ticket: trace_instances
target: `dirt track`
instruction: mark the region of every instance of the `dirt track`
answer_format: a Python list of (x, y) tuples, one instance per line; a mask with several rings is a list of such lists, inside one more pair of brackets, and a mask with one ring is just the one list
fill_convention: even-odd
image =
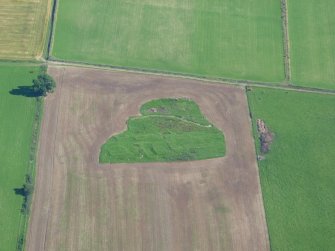
[[(269, 250), (269, 246), (250, 123), (246, 98), (243, 88), (207, 83), (203, 85), (200, 81), (152, 76), (70, 67), (49, 67), (49, 71), (56, 78), (58, 85), (57, 92), (46, 99), (45, 110), (40, 140), (39, 161), (35, 194), (27, 242), (27, 251), (50, 250), (108, 250), (123, 251), (141, 250), (145, 251), (230, 250)], [(98, 165), (99, 148), (109, 136), (124, 129), (126, 120), (130, 116), (138, 114), (140, 105), (149, 100), (164, 97), (189, 97), (196, 101), (207, 118), (225, 133), (227, 148), (227, 157), (203, 161), (169, 163)]]

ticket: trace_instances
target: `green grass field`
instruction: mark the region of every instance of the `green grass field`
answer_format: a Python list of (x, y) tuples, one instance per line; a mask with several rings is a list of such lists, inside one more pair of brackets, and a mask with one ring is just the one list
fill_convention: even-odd
[(334, 170), (335, 156), (335, 96), (253, 88), (248, 94), (254, 125), (257, 118), (263, 119), (268, 126), (276, 135), (270, 151), (266, 156), (266, 160), (259, 161), (260, 175), (272, 250), (294, 250), (298, 251), (333, 250), (335, 245), (335, 216), (334, 212), (335, 204), (334, 192), (335, 188), (335, 174)]
[(292, 81), (296, 84), (304, 86), (331, 89), (335, 89), (335, 31), (334, 27), (335, 21), (335, 1), (331, 0), (288, 0), (289, 23), (289, 27), (291, 51)]
[(280, 10), (280, 1), (274, 0), (237, 1), (227, 0), (129, 0), (125, 1), (117, 0), (83, 1), (79, 0), (59, 0), (56, 28), (52, 56), (59, 59), (111, 65), (115, 66), (139, 68), (214, 77), (220, 77), (278, 82), (284, 80), (283, 53)]
[(1, 242), (0, 251), (16, 250), (16, 247), (18, 235), (22, 228), (20, 228), (20, 219), (24, 225), (24, 218), (21, 219), (21, 214), (20, 210), (23, 202), (23, 197), (15, 194), (14, 189), (22, 187), (29, 165), (29, 158), (32, 135), (34, 117), (36, 106), (36, 99), (26, 97), (19, 95), (13, 95), (8, 92), (14, 89), (19, 89), (16, 87), (31, 85), (32, 78), (36, 77), (39, 71), (39, 67), (21, 67), (13, 65), (8, 65), (0, 64), (0, 129), (0, 185), (0, 236)]
[(41, 57), (45, 42), (48, 20), (50, 12), (50, 4), (51, 0), (26, 0), (22, 1), (12, 0), (1, 0), (0, 7), (0, 59), (9, 59), (13, 60), (22, 59), (32, 59)]
[(124, 163), (141, 162), (176, 161), (195, 160), (212, 158), (224, 156), (225, 151), (224, 136), (221, 132), (206, 120), (197, 106), (193, 101), (185, 99), (162, 99), (148, 102), (141, 107), (142, 116), (130, 118), (127, 123), (127, 131), (114, 136), (107, 141), (102, 147), (100, 155), (100, 162), (105, 163)]

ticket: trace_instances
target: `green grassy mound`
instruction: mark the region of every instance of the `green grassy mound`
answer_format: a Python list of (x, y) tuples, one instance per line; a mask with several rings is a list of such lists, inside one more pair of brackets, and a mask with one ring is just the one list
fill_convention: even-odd
[(141, 107), (142, 116), (130, 118), (128, 121), (128, 127), (126, 131), (110, 138), (102, 147), (100, 155), (100, 163), (123, 163), (146, 162), (160, 162), (177, 161), (196, 160), (220, 157), (224, 156), (225, 150), (224, 136), (222, 132), (209, 123), (202, 114), (197, 104), (190, 100), (184, 99), (161, 99), (148, 102)]
[(259, 168), (266, 215), (271, 243), (271, 250), (333, 250), (335, 245), (335, 216), (334, 212), (335, 204), (334, 192), (335, 188), (335, 171), (334, 167), (335, 159), (335, 96), (318, 94), (303, 93), (254, 88), (248, 94), (249, 102), (253, 117), (255, 137), (259, 148), (259, 141), (255, 126), (256, 119), (261, 118), (275, 135), (270, 152), (265, 155), (265, 160), (259, 161)]

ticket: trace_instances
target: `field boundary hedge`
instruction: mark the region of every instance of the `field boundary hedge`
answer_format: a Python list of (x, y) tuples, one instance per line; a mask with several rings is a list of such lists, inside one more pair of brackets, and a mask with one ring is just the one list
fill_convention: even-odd
[[(26, 177), (31, 177), (32, 186), (34, 185), (36, 165), (37, 152), (39, 143), (39, 135), (41, 123), (43, 112), (43, 98), (37, 97), (35, 99), (36, 105), (33, 124), (32, 131), (32, 137), (29, 152), (29, 163), (27, 169)], [(17, 251), (24, 250), (25, 245), (27, 228), (29, 221), (30, 214), (29, 210), (32, 202), (30, 199), (27, 203), (27, 212), (21, 212), (20, 219), (18, 234), (17, 239)], [(24, 206), (25, 201), (22, 205)]]
[(288, 7), (287, 0), (281, 0), (281, 10), (282, 28), (283, 36), (284, 56), (284, 63), (285, 77), (285, 81), (288, 83), (290, 83), (291, 79), (291, 69), (290, 56), (289, 33), (288, 24), (289, 26), (288, 19)]
[(48, 35), (46, 43), (46, 60), (48, 60), (49, 59), (53, 44), (56, 22), (55, 23), (57, 16), (58, 0), (51, 0), (52, 2), (52, 7), (50, 17), (50, 23), (49, 28)]

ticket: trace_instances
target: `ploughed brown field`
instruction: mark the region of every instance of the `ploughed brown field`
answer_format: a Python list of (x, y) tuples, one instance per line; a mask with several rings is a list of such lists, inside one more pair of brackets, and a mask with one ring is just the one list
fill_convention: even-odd
[[(245, 92), (243, 88), (170, 77), (152, 76), (103, 70), (56, 66), (49, 66), (49, 72), (56, 80), (58, 84), (57, 92), (46, 98), (44, 118), (42, 124), (35, 193), (27, 241), (27, 251), (49, 250), (66, 250), (165, 251), (258, 250), (269, 250), (269, 245), (249, 115)], [(200, 161), (139, 164), (108, 164), (102, 165), (98, 163), (100, 147), (110, 136), (125, 129), (128, 117), (139, 114), (140, 105), (152, 99), (189, 97), (196, 102), (205, 116), (218, 128), (224, 132), (227, 150), (226, 157)]]

